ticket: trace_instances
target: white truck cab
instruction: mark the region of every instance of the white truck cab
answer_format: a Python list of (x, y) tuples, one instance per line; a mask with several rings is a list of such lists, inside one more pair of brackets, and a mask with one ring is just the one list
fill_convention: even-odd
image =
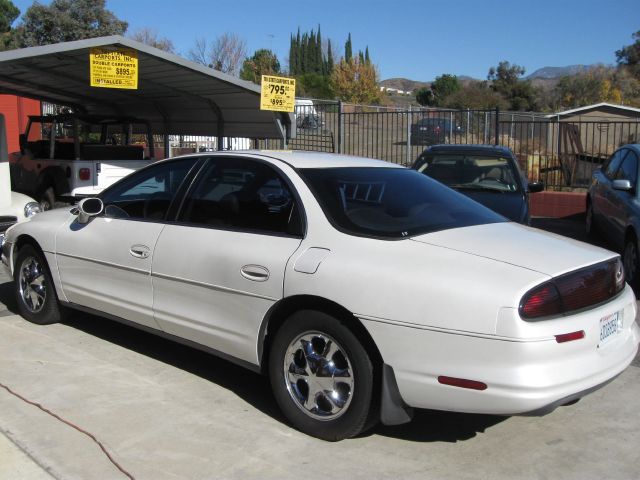
[(12, 153), (9, 159), (13, 184), (16, 190), (35, 196), (44, 211), (53, 208), (57, 200), (74, 202), (81, 198), (95, 195), (124, 176), (154, 161), (153, 140), (148, 122), (131, 118), (91, 117), (72, 114), (30, 116), (25, 131), (20, 137), (20, 152)]

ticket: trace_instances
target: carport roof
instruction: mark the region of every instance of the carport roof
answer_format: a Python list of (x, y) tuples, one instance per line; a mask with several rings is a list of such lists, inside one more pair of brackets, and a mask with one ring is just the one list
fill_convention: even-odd
[[(13, 94), (68, 106), (88, 115), (129, 116), (149, 120), (155, 133), (260, 138), (283, 138), (291, 129), (293, 114), (260, 110), (260, 87), (256, 85), (184, 59), (180, 57), (120, 36), (110, 36), (0, 52), (0, 93)], [(132, 90), (90, 87), (90, 73), (89, 54), (92, 47), (117, 47), (138, 50), (138, 90)]]

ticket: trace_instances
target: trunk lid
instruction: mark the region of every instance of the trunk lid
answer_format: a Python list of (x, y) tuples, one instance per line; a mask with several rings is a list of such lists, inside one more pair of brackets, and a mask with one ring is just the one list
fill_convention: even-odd
[(553, 277), (615, 257), (617, 254), (608, 250), (537, 229), (510, 222), (503, 222), (446, 230), (422, 235), (411, 238), (412, 241), (439, 246), (513, 265), (548, 275)]

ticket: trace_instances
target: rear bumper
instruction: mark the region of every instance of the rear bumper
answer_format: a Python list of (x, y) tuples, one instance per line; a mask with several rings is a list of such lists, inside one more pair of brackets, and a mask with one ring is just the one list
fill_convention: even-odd
[[(580, 340), (559, 344), (553, 336), (528, 340), (514, 339), (437, 331), (396, 325), (378, 321), (362, 320), (378, 347), (385, 363), (393, 368), (402, 400), (411, 407), (461, 412), (506, 415), (546, 413), (558, 406), (579, 398), (604, 385), (623, 372), (635, 357), (640, 341), (640, 329), (635, 321), (636, 305), (633, 293), (628, 286), (622, 295), (605, 305), (591, 311), (583, 321), (586, 337)], [(599, 348), (599, 319), (615, 311), (623, 310), (623, 327), (613, 340)], [(485, 390), (472, 390), (438, 383), (439, 375), (482, 382), (488, 386)], [(558, 334), (568, 333), (562, 326), (564, 319), (559, 319)]]

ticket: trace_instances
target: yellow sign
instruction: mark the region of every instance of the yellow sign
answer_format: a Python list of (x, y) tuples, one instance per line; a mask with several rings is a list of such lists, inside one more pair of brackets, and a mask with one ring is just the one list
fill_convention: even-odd
[(128, 89), (138, 89), (138, 64), (137, 51), (126, 49), (117, 49), (91, 48), (90, 53), (90, 85), (94, 87)]
[(260, 109), (287, 112), (293, 112), (295, 104), (295, 79), (266, 75), (262, 75), (261, 94), (261, 98)]

